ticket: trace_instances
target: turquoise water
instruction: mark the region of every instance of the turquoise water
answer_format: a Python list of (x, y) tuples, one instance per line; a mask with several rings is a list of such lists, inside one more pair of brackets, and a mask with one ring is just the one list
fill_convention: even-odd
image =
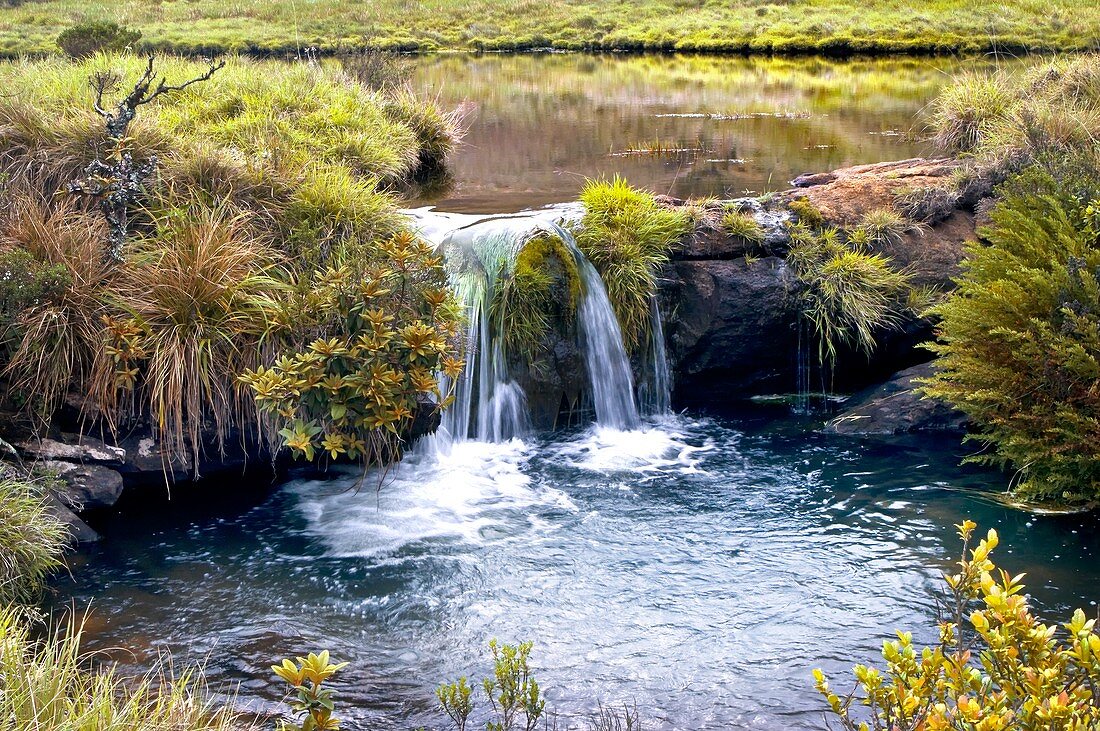
[(595, 428), (503, 443), (459, 442), (449, 454), (417, 453), (389, 477), (380, 491), (347, 492), (355, 476), (292, 480), (265, 494), (219, 490), (165, 507), (135, 504), (104, 524), (105, 542), (87, 552), (60, 589), (59, 603), (91, 604), (90, 648), (114, 648), (123, 664), (144, 667), (160, 649), (172, 649), (177, 660), (206, 658), (214, 685), (240, 681), (242, 702), (269, 708), (281, 695), (265, 668), (277, 658), (323, 648), (351, 664), (338, 687), (350, 729), (444, 728), (433, 708), (433, 689), (443, 679), (485, 675), (488, 640), (535, 642), (534, 666), (562, 728), (580, 728), (596, 703), (636, 702), (647, 729), (820, 728), (822, 708), (812, 689), (810, 670), (821, 666), (841, 678), (854, 662), (870, 661), (893, 628), (911, 628), (920, 640), (931, 641), (936, 580), (957, 550), (952, 525), (968, 517), (1002, 532), (1001, 562), (1013, 572), (1027, 571), (1034, 598), (1052, 620), (1076, 605), (1095, 613), (1099, 532), (1090, 516), (1037, 517), (1006, 508), (997, 500), (1004, 476), (956, 466), (963, 449), (951, 441), (908, 446), (827, 438), (812, 431), (817, 422), (770, 411), (747, 418), (668, 417), (627, 432)]

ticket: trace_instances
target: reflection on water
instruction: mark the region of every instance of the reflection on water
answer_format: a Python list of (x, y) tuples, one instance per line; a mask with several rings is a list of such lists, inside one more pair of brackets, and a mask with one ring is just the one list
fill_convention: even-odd
[(508, 212), (575, 199), (585, 177), (623, 174), (631, 183), (676, 196), (733, 196), (783, 189), (794, 176), (854, 164), (904, 158), (928, 152), (910, 137), (916, 115), (957, 72), (982, 68), (984, 61), (943, 59), (884, 59), (839, 61), (808, 58), (794, 59), (552, 54), (548, 55), (439, 55), (416, 59), (413, 84), (448, 108), (464, 107), (469, 127), (465, 142), (452, 159), (458, 186), (437, 204), (444, 210), (475, 212)]
[(92, 646), (131, 648), (139, 665), (164, 646), (191, 660), (208, 655), (214, 681), (245, 680), (241, 695), (252, 703), (274, 702), (280, 696), (265, 667), (278, 657), (324, 648), (351, 664), (338, 688), (354, 729), (440, 728), (432, 702), (435, 684), (463, 673), (484, 676), (487, 640), (534, 640), (536, 673), (567, 729), (597, 702), (636, 701), (649, 729), (819, 729), (822, 708), (811, 687), (811, 667), (844, 674), (853, 662), (870, 660), (893, 627), (913, 627), (918, 640), (931, 642), (932, 588), (956, 549), (952, 525), (967, 516), (1003, 532), (1001, 559), (1013, 572), (1026, 571), (1041, 608), (1052, 617), (1075, 605), (1095, 611), (1098, 532), (1095, 519), (1083, 516), (1033, 517), (1006, 509), (988, 496), (1003, 477), (957, 466), (958, 444), (936, 449), (832, 441), (807, 431), (803, 421), (755, 423), (677, 417), (649, 422), (634, 431), (590, 429), (501, 444), (463, 443), (442, 457), (414, 453), (379, 494), (342, 492), (354, 479), (288, 482), (259, 505), (191, 519), (178, 509), (157, 518), (120, 516), (61, 589), (60, 602), (93, 603)]

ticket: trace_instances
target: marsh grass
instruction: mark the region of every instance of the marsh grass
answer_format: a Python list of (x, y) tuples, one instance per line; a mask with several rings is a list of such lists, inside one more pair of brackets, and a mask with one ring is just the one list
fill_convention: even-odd
[(186, 3), (133, 3), (122, 6), (103, 0), (40, 0), (0, 9), (0, 51), (9, 55), (56, 52), (56, 37), (70, 26), (89, 20), (110, 19), (143, 33), (139, 49), (159, 49), (191, 54), (239, 52), (300, 57), (307, 47), (331, 54), (366, 48), (396, 51), (562, 49), (857, 54), (1018, 52), (1024, 50), (1086, 50), (1100, 34), (1100, 10), (1073, 0), (1004, 3), (987, 1), (929, 0), (916, 5), (876, 0), (858, 3), (847, 0), (731, 0), (724, 2), (685, 2), (681, 0), (642, 0), (630, 4), (628, 13), (618, 5), (582, 0), (542, 3), (531, 0), (440, 0), (430, 3), (387, 2), (362, 6), (335, 0), (313, 0), (306, 6), (291, 0), (242, 0), (229, 4), (215, 0), (192, 0)]
[(0, 717), (5, 727), (25, 731), (67, 731), (71, 729), (93, 729), (97, 731), (220, 731), (257, 729), (228, 707), (214, 702), (199, 669), (191, 668), (175, 674), (167, 660), (142, 677), (126, 678), (111, 667), (93, 670), (93, 658), (82, 651), (82, 624), (75, 615), (62, 627), (41, 642), (33, 639), (29, 628), (17, 610), (0, 607), (0, 689)]
[(627, 349), (633, 352), (647, 341), (649, 335), (651, 299), (656, 293), (658, 271), (668, 260), (672, 246), (690, 230), (691, 218), (683, 212), (662, 207), (652, 194), (632, 188), (620, 177), (609, 181), (587, 181), (579, 196), (586, 210), (576, 237), (579, 247), (601, 275), (621, 327)]
[[(47, 577), (61, 565), (61, 557), (68, 540), (68, 529), (54, 517), (47, 505), (47, 488), (42, 482), (18, 479), (5, 475), (0, 477), (0, 616), (4, 607), (35, 601)], [(8, 717), (0, 713), (0, 719)]]

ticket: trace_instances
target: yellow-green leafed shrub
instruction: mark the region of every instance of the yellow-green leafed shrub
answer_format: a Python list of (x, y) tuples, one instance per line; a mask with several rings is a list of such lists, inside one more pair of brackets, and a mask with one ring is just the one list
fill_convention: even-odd
[(111, 668), (97, 670), (92, 667), (92, 659), (81, 651), (81, 626), (75, 619), (44, 640), (35, 640), (16, 610), (0, 606), (0, 728), (24, 731), (66, 731), (87, 729), (97, 731), (221, 731), (259, 729), (228, 707), (215, 703), (205, 686), (200, 670), (189, 669), (173, 677), (157, 671), (136, 679), (123, 677)]
[(446, 405), (449, 394), (440, 394), (436, 374), (442, 371), (454, 380), (464, 365), (456, 356), (460, 314), (446, 283), (442, 260), (430, 246), (405, 232), (380, 245), (385, 256), (359, 270), (346, 266), (319, 273), (313, 286), (294, 295), (273, 324), (273, 333), (296, 345), (270, 366), (247, 370), (240, 380), (251, 388), (261, 410), (275, 420), (283, 443), (297, 455), (312, 460), (317, 454), (388, 463), (399, 458), (401, 444), (424, 399), (430, 397)]
[(931, 347), (938, 353), (941, 372), (926, 385), (929, 394), (949, 401), (967, 414), (978, 428), (974, 437), (989, 447), (969, 459), (1015, 469), (1012, 486), (1024, 498), (1082, 503), (1100, 500), (1100, 184), (1093, 168), (1082, 182), (1064, 168), (1051, 173), (1034, 170), (1001, 188), (1002, 200), (991, 212), (992, 225), (981, 232), (987, 243), (970, 245), (956, 292), (933, 311), (941, 318), (938, 343)]
[(44, 486), (39, 483), (2, 476), (0, 480), (0, 609), (13, 604), (33, 601), (47, 576), (60, 565), (61, 554), (67, 542), (67, 529), (49, 510)]
[(618, 318), (628, 350), (635, 350), (649, 336), (651, 299), (656, 293), (658, 271), (668, 260), (671, 249), (690, 230), (691, 220), (687, 214), (661, 206), (650, 193), (633, 188), (617, 177), (610, 181), (588, 181), (579, 195), (585, 211), (577, 237), (577, 244), (600, 274), (607, 288), (609, 298)]
[(996, 566), (990, 556), (1000, 540), (993, 529), (971, 549), (974, 523), (967, 521), (958, 527), (964, 548), (957, 572), (944, 576), (948, 588), (942, 602), (946, 615), (939, 625), (940, 640), (935, 646), (919, 649), (913, 646), (911, 632), (898, 632), (898, 640), (883, 643), (884, 669), (859, 665), (855, 666), (856, 688), (848, 695), (835, 694), (821, 670), (814, 670), (816, 685), (842, 729), (887, 731), (1087, 731), (1100, 727), (1100, 638), (1095, 631), (1095, 622), (1079, 609), (1061, 626), (1044, 624), (1029, 606), (1021, 576), (1014, 576)]

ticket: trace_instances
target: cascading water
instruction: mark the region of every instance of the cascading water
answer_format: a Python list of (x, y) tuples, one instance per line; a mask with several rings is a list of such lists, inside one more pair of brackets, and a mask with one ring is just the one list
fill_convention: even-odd
[(512, 216), (480, 217), (413, 211), (422, 235), (438, 244), (446, 257), (452, 287), (467, 314), (467, 366), (455, 387), (455, 401), (443, 418), (437, 442), (472, 440), (498, 442), (523, 435), (531, 428), (525, 393), (509, 374), (507, 355), (491, 320), (490, 308), (497, 290), (508, 275), (522, 246), (541, 232), (559, 237), (575, 260), (583, 289), (577, 307), (577, 333), (587, 372), (591, 402), (598, 424), (620, 430), (638, 427), (641, 412), (647, 415), (668, 412), (670, 379), (660, 315), (654, 300), (651, 311), (651, 333), (636, 401), (633, 374), (620, 327), (600, 274), (578, 248), (573, 236), (558, 223), (571, 212), (555, 209)]

